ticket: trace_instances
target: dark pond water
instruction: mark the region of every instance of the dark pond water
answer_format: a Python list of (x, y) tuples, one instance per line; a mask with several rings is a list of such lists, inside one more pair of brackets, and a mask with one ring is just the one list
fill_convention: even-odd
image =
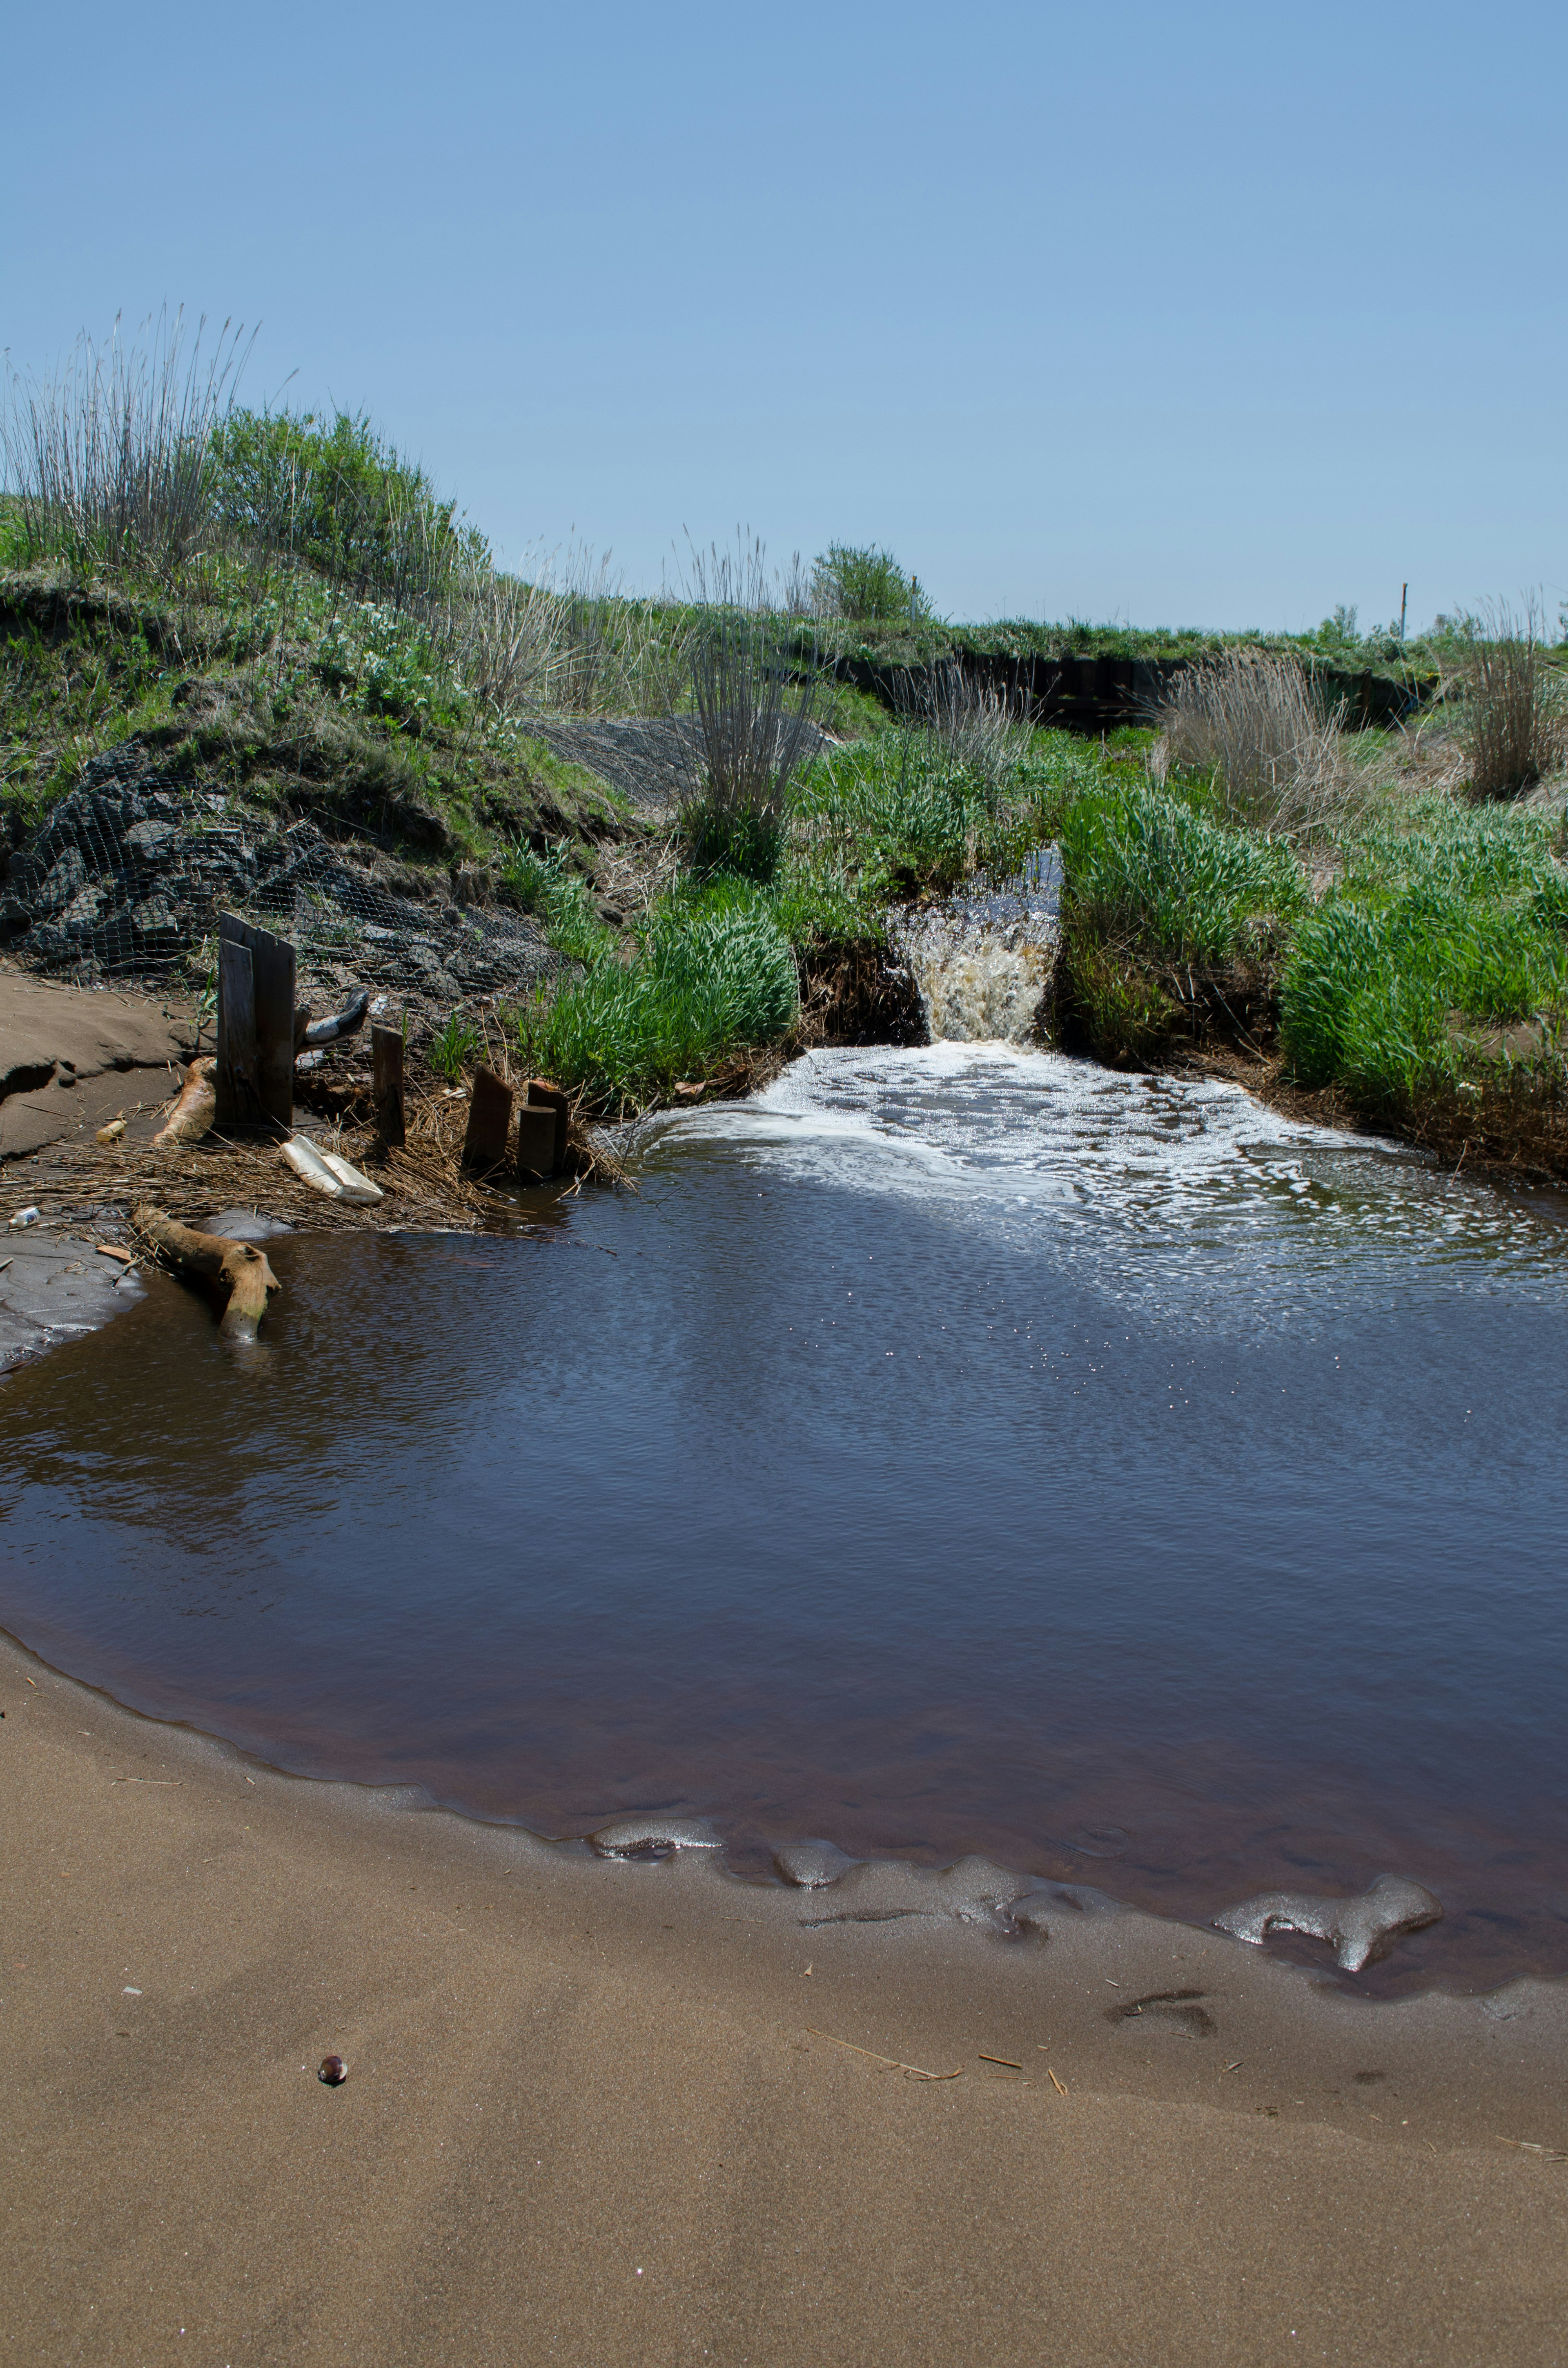
[(1447, 1178), (1376, 1147), (1294, 1130), (1228, 1089), (1113, 1077), (1052, 1055), (957, 1046), (814, 1056), (756, 1104), (687, 1117), (643, 1138), (636, 1197), (583, 1197), (518, 1238), (301, 1239), (274, 1246), (285, 1288), (256, 1353), (228, 1351), (201, 1304), (163, 1281), (140, 1309), (0, 1385), (0, 1622), (54, 1661), (139, 1706), (222, 1733), (294, 1770), (425, 1783), (438, 1798), (566, 1835), (633, 1806), (709, 1813), (759, 1872), (773, 1843), (806, 1834), (930, 1860), (969, 1850), (1200, 1918), (1266, 1884), (1342, 1890), (1391, 1869), (1435, 1888), (1447, 1918), (1366, 1978), (1374, 1991), (1568, 1970), (1568, 1598), (1563, 1557), (1566, 1231), (1554, 1206)]

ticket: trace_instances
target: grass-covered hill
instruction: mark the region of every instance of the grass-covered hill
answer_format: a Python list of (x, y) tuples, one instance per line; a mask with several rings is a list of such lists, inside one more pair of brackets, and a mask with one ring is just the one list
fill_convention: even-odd
[[(250, 411), (230, 401), (226, 372), (182, 360), (176, 335), (132, 355), (83, 353), (62, 381), (12, 390), (0, 510), (0, 931), (18, 957), (102, 961), (104, 894), (73, 856), (67, 822), (113, 776), (123, 910), (159, 917), (122, 940), (201, 981), (210, 918), (156, 872), (158, 847), (235, 832), (266, 837), (277, 877), (321, 886), (326, 845), (387, 899), (376, 933), (383, 979), (418, 899), (441, 914), (447, 946), (483, 939), (489, 913), (523, 915), (551, 956), (531, 991), (491, 992), (482, 1024), (604, 1111), (629, 1111), (828, 1034), (900, 1039), (920, 1027), (910, 986), (888, 954), (889, 912), (1060, 843), (1065, 877), (1055, 1023), (1069, 1042), (1114, 1062), (1241, 1061), (1262, 1086), (1481, 1156), (1563, 1167), (1568, 916), (1562, 843), (1563, 652), (1531, 619), (1457, 620), (1417, 645), (1339, 613), (1312, 636), (1217, 635), (1019, 622), (953, 628), (888, 552), (832, 546), (805, 577), (774, 578), (756, 549), (698, 559), (681, 598), (636, 599), (588, 570), (530, 583), (498, 569), (480, 531), (362, 417)], [(437, 951), (418, 1023), (454, 1074), (482, 1041), (460, 983), (501, 973)], [(1041, 727), (1033, 692), (1069, 670), (1095, 734)], [(1386, 684), (1386, 728), (1361, 730), (1344, 684)], [(659, 762), (629, 773), (604, 753), (658, 742)], [(1147, 713), (1105, 702), (1139, 679)], [(643, 719), (619, 741), (604, 719)]]

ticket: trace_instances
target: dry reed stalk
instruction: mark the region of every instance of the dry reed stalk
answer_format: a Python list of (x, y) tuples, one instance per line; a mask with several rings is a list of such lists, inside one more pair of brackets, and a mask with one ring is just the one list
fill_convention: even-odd
[(1346, 708), (1322, 712), (1301, 668), (1293, 658), (1244, 647), (1197, 662), (1177, 675), (1154, 715), (1162, 735), (1153, 760), (1155, 778), (1162, 782), (1170, 765), (1210, 770), (1222, 815), (1232, 824), (1260, 827), (1303, 842), (1323, 836), (1343, 821), (1352, 791), (1340, 744)]
[(203, 548), (211, 525), (210, 443), (251, 346), (227, 321), (204, 363), (201, 322), (186, 359), (184, 312), (165, 312), (127, 342), (118, 317), (108, 341), (97, 349), (83, 336), (53, 381), (13, 379), (0, 419), (0, 447), (34, 554), (62, 549), (75, 564), (129, 563), (173, 584)]
[(900, 688), (899, 703), (903, 720), (929, 731), (945, 756), (995, 786), (1028, 748), (1029, 732), (1003, 693), (990, 686), (976, 684), (958, 660), (933, 660), (908, 688)]
[(1568, 701), (1560, 670), (1545, 662), (1542, 618), (1533, 597), (1518, 615), (1504, 605), (1465, 620), (1460, 673), (1466, 699), (1463, 734), (1469, 757), (1469, 790), (1473, 800), (1489, 802), (1516, 799), (1568, 762)]

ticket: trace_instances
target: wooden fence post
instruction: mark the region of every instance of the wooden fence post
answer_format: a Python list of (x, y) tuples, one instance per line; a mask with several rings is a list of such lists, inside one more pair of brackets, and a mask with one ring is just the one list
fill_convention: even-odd
[(494, 1171), (506, 1161), (513, 1099), (513, 1090), (488, 1067), (482, 1066), (474, 1074), (471, 1095), (471, 1106), (462, 1155), (463, 1166), (482, 1171)]
[(400, 1030), (379, 1025), (372, 1025), (373, 1096), (379, 1133), (383, 1144), (390, 1148), (402, 1146), (405, 1140), (405, 1110), (403, 1087), (403, 1039)]
[(295, 1042), (295, 951), (290, 943), (228, 913), (219, 916), (217, 1096), (216, 1125), (222, 1130), (289, 1133), (292, 1131)]

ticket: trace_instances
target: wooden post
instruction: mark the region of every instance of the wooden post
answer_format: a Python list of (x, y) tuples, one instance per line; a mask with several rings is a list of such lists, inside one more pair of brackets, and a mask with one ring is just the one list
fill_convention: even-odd
[(405, 1110), (403, 1083), (403, 1039), (400, 1030), (374, 1024), (372, 1030), (373, 1096), (380, 1138), (389, 1148), (402, 1146), (405, 1141)]
[(555, 1114), (553, 1150), (550, 1167), (545, 1172), (552, 1175), (560, 1173), (564, 1164), (567, 1144), (567, 1133), (570, 1102), (565, 1093), (544, 1079), (534, 1078), (528, 1081), (526, 1099), (528, 1105), (549, 1107)]
[(517, 1163), (519, 1176), (547, 1178), (557, 1172), (556, 1145), (556, 1113), (547, 1106), (530, 1100), (518, 1109)]
[[(218, 1126), (275, 1133), (291, 1132), (295, 1021), (295, 951), (284, 939), (224, 913), (219, 918)], [(255, 1053), (247, 1071), (244, 1029), (245, 964), (235, 959), (239, 951), (247, 955), (250, 978), (250, 1023)], [(230, 1018), (224, 1009), (227, 986), (235, 1033), (234, 1058), (229, 1053)]]
[(463, 1165), (484, 1172), (501, 1167), (506, 1160), (513, 1099), (513, 1090), (489, 1068), (481, 1066), (474, 1075), (462, 1157)]
[(253, 964), (249, 949), (237, 940), (221, 937), (218, 951), (217, 1093), (217, 1124), (230, 1131), (255, 1128), (261, 1121), (262, 1108), (257, 1074)]

